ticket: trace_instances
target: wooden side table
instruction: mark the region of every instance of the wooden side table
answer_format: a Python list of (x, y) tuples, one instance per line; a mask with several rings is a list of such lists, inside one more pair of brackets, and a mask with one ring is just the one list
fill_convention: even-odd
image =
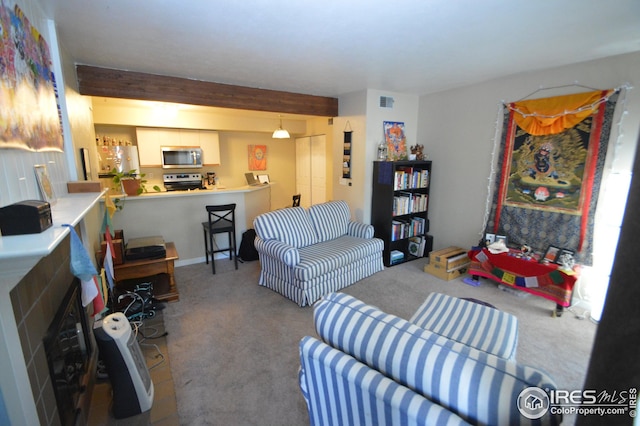
[(175, 282), (174, 271), (174, 261), (179, 258), (174, 242), (168, 242), (166, 245), (166, 254), (164, 258), (152, 259), (143, 259), (131, 261), (126, 261), (122, 264), (114, 266), (114, 277), (116, 284), (121, 281), (148, 277), (160, 274), (167, 274), (168, 278), (168, 290), (157, 294), (154, 291), (154, 297), (159, 300), (166, 301), (179, 301), (179, 293)]

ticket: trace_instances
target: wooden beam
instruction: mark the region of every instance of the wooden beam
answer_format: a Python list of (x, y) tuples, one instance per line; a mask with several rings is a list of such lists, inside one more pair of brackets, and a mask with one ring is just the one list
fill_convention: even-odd
[(338, 116), (338, 98), (333, 98), (215, 83), (189, 79), (80, 65), (76, 67), (80, 95), (84, 95), (169, 102), (227, 108), (331, 117)]

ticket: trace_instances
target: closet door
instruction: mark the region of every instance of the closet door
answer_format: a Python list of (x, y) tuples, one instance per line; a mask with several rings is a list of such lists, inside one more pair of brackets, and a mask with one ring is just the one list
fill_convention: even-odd
[(321, 135), (317, 136), (311, 136), (310, 140), (311, 172), (311, 204), (318, 204), (327, 201), (326, 196), (326, 139), (325, 135)]
[(301, 206), (308, 207), (311, 203), (311, 152), (310, 137), (296, 138), (296, 192), (301, 194)]

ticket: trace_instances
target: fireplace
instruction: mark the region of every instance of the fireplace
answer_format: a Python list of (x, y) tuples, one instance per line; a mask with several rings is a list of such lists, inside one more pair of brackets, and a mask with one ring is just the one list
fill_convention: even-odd
[[(70, 270), (70, 243), (68, 235), (54, 248), (50, 254), (42, 258), (10, 291), (10, 298), (18, 336), (27, 376), (28, 386), (36, 409), (37, 423), (33, 420), (33, 416), (24, 424), (38, 424), (46, 426), (66, 424), (69, 417), (78, 417), (78, 424), (86, 424), (94, 384), (97, 353), (95, 342), (91, 333), (92, 320), (78, 300), (79, 283)], [(75, 334), (76, 340), (62, 340), (58, 346), (62, 353), (72, 352), (82, 366), (76, 366), (74, 361), (71, 368), (58, 377), (49, 370), (62, 371), (47, 353), (48, 337), (56, 334), (56, 328), (51, 325), (58, 323), (58, 336), (64, 330)], [(62, 387), (72, 390), (70, 399), (60, 403)], [(78, 321), (81, 325), (82, 333), (76, 332)], [(4, 394), (5, 403), (13, 395)], [(81, 380), (71, 384), (70, 377)], [(65, 339), (69, 333), (63, 333)], [(83, 334), (82, 341), (78, 335)], [(9, 412), (13, 407), (7, 407)], [(25, 410), (18, 408), (17, 412)]]
[(61, 424), (66, 425), (75, 425), (80, 411), (79, 404), (81, 396), (85, 390), (84, 377), (88, 371), (90, 358), (92, 351), (91, 341), (89, 337), (87, 319), (80, 298), (79, 289), (80, 281), (75, 278), (56, 314), (43, 340), (46, 357)]

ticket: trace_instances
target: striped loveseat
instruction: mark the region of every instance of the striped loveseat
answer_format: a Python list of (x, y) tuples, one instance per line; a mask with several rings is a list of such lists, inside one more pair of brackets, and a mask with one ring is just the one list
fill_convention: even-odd
[(437, 319), (432, 325), (438, 330), (457, 336), (456, 340), (381, 311), (347, 294), (333, 293), (325, 296), (314, 305), (314, 323), (319, 338), (305, 336), (299, 344), (301, 364), (299, 375), (299, 385), (308, 408), (311, 425), (458, 425), (462, 424), (489, 425), (560, 424), (562, 418), (548, 409), (548, 392), (557, 388), (552, 379), (540, 369), (522, 365), (503, 356), (510, 356), (515, 349), (517, 325), (506, 316), (496, 317), (492, 312), (471, 308), (473, 302), (463, 301), (456, 309), (447, 298), (439, 300), (450, 305), (444, 310), (429, 313), (429, 306), (422, 306), (413, 320), (426, 325), (431, 315), (443, 316), (464, 327), (463, 318), (475, 318), (490, 330), (476, 330), (498, 344), (489, 346), (490, 353), (461, 342), (473, 342), (473, 338), (441, 328)]
[(310, 305), (327, 293), (339, 290), (352, 284), (383, 269), (382, 253), (383, 241), (373, 237), (373, 226), (352, 221), (348, 205), (343, 201), (331, 201), (325, 203), (314, 205), (306, 209), (302, 207), (293, 207), (273, 211), (257, 216), (253, 222), (256, 233), (255, 246), (259, 254), (261, 269), (259, 284), (269, 288), (292, 300), (300, 306)]

